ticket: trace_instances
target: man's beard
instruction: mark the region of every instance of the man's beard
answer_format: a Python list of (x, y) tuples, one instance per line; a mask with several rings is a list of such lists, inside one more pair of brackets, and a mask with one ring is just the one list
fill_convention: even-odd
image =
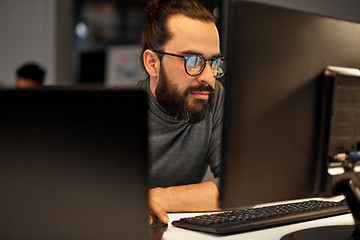
[[(156, 97), (160, 105), (167, 111), (169, 115), (180, 121), (192, 123), (198, 123), (204, 120), (210, 113), (214, 105), (214, 89), (209, 85), (204, 84), (194, 87), (189, 87), (182, 95), (179, 91), (176, 85), (169, 83), (166, 74), (163, 70), (163, 67), (161, 66), (158, 85), (155, 91)], [(190, 107), (188, 95), (194, 91), (208, 91), (210, 94), (207, 100), (198, 99), (194, 98), (192, 106)]]

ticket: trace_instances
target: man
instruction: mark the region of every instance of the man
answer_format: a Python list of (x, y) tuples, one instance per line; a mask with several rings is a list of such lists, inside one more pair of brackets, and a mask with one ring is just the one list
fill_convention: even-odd
[(38, 65), (32, 63), (28, 63), (23, 65), (16, 70), (17, 79), (16, 80), (16, 84), (17, 88), (29, 88), (38, 86), (42, 85), (44, 80), (45, 74), (45, 70), (38, 66)]
[(224, 89), (215, 78), (223, 76), (224, 63), (225, 59), (221, 57), (219, 37), (214, 21), (214, 17), (202, 6), (194, 0), (154, 0), (149, 5), (147, 11), (147, 20), (143, 36), (143, 63), (149, 77), (138, 85), (148, 92), (149, 110), (150, 178), (149, 202), (150, 210), (162, 221), (166, 223), (170, 220), (165, 212), (202, 211), (213, 211), (218, 210), (218, 189), (215, 183), (211, 181), (201, 182), (207, 167), (209, 164), (215, 177), (220, 177), (221, 145), (221, 140), (223, 113)]

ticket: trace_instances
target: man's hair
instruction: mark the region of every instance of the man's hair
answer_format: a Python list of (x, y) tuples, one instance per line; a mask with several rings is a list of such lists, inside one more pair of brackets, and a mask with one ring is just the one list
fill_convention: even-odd
[(142, 54), (146, 49), (156, 50), (160, 50), (167, 41), (170, 40), (171, 36), (167, 28), (167, 22), (170, 17), (178, 14), (197, 20), (208, 22), (215, 22), (214, 16), (201, 4), (196, 0), (150, 0), (147, 8), (146, 15), (146, 20), (145, 27), (143, 32), (142, 41)]
[(45, 75), (45, 70), (44, 70), (39, 66), (35, 64), (31, 63), (26, 63), (17, 69), (16, 72), (18, 77), (21, 77), (34, 80), (35, 81), (40, 85), (43, 83)]

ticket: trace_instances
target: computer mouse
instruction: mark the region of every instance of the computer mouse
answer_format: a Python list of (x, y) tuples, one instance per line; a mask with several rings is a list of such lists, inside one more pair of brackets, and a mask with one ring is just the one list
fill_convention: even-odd
[(150, 224), (151, 238), (153, 240), (161, 240), (164, 232), (167, 230), (168, 226), (168, 224), (164, 223), (153, 214), (151, 212), (150, 215), (152, 219), (152, 223)]
[(163, 223), (159, 218), (152, 213), (150, 213), (150, 215), (152, 219), (152, 223), (150, 225), (150, 229), (161, 229), (165, 231), (168, 227), (168, 224), (167, 223)]

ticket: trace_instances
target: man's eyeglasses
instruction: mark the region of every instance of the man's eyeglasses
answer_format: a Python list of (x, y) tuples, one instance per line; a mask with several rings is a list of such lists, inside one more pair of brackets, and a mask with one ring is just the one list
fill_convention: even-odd
[(196, 76), (200, 75), (203, 71), (206, 65), (206, 62), (209, 61), (212, 72), (215, 78), (220, 78), (225, 74), (226, 66), (226, 60), (224, 57), (210, 58), (204, 58), (203, 56), (199, 55), (192, 55), (186, 56), (155, 50), (153, 51), (160, 54), (164, 54), (185, 59), (184, 65), (186, 73), (191, 76)]

